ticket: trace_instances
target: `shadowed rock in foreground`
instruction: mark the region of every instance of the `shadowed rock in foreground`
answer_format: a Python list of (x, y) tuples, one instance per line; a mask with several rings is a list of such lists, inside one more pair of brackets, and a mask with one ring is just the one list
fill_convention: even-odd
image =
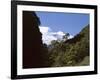
[(42, 51), (42, 44), (43, 46), (42, 41), (42, 35), (39, 30), (39, 27), (40, 23), (39, 19), (35, 13), (36, 12), (31, 11), (33, 12), (29, 11), (23, 11), (23, 68), (38, 68), (43, 66), (43, 62)]

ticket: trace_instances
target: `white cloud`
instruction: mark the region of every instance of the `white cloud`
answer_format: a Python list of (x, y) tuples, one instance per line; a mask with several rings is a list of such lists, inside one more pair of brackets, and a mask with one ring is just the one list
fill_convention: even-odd
[[(53, 30), (48, 27), (42, 26), (38, 27), (40, 28), (40, 32), (42, 33), (42, 39), (44, 44), (45, 42), (48, 46), (50, 44), (52, 40), (59, 40), (57, 39), (61, 40), (62, 38), (65, 34), (65, 33), (61, 31), (55, 32), (51, 31)], [(69, 39), (73, 37), (74, 36), (69, 36)]]
[(42, 37), (43, 43), (50, 44), (52, 40), (57, 40), (57, 39), (54, 35), (53, 37), (53, 33), (52, 30), (48, 27), (41, 26), (39, 27), (40, 29), (41, 34), (42, 32)]
[(49, 27), (45, 27), (41, 26), (43, 27), (38, 27), (40, 28), (40, 32), (43, 34), (47, 33), (51, 30), (50, 29)]
[(67, 38), (70, 39), (74, 37), (74, 36), (71, 35)]

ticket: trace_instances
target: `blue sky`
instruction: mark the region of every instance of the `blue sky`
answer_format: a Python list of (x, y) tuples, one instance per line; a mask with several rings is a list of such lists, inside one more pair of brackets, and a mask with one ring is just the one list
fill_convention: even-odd
[[(63, 36), (63, 34), (68, 32), (69, 34), (73, 36), (80, 32), (88, 23), (89, 25), (89, 14), (75, 13), (64, 13), (58, 12), (60, 13), (56, 12), (36, 12), (36, 13), (40, 20), (41, 24), (40, 26), (41, 28), (42, 33), (45, 34), (46, 34), (46, 32), (51, 32), (56, 33), (54, 32), (58, 33), (57, 32), (62, 34)], [(45, 33), (43, 32), (45, 31)]]
[(84, 14), (80, 13), (82, 14), (76, 13), (62, 13), (48, 12), (36, 12), (37, 16), (39, 17), (41, 22), (41, 26), (46, 26), (50, 27), (53, 31), (59, 31), (60, 30), (64, 32), (68, 32), (72, 35), (74, 35), (78, 33), (79, 31), (80, 33), (80, 30), (88, 24), (89, 24), (89, 14)]

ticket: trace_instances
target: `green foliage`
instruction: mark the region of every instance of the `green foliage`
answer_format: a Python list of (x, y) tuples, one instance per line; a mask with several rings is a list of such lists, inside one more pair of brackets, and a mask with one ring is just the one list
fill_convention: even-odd
[[(83, 29), (81, 29), (83, 30), (72, 39), (68, 40), (68, 38), (69, 34), (67, 34), (62, 38), (67, 40), (65, 41), (60, 41), (60, 42), (56, 40), (52, 41), (51, 44), (52, 48), (50, 49), (48, 53), (49, 55), (49, 65), (54, 67), (55, 65), (55, 67), (60, 66), (75, 66), (79, 65), (80, 62), (80, 65), (85, 65), (81, 63), (83, 63), (86, 61), (83, 61), (86, 56), (89, 56), (89, 25), (88, 25)], [(88, 64), (89, 66), (89, 63)]]

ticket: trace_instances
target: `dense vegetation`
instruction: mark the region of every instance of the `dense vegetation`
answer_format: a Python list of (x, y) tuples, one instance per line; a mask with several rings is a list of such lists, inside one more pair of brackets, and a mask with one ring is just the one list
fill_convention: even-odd
[(61, 41), (55, 40), (51, 42), (51, 45), (47, 46), (48, 45), (44, 44), (45, 48), (44, 46), (44, 50), (47, 54), (46, 55), (46, 60), (45, 58), (47, 66), (55, 67), (66, 66), (78, 66), (89, 65), (89, 25), (88, 25), (79, 32), (81, 33), (79, 33), (71, 39), (68, 39), (69, 34), (67, 33), (63, 38)]

